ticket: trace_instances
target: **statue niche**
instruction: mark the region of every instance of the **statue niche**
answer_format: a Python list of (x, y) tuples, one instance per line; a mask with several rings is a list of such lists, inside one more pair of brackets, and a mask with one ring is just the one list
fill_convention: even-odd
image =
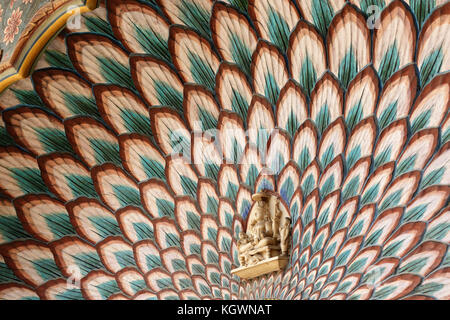
[(254, 203), (249, 213), (246, 232), (241, 232), (239, 236), (238, 247), (240, 267), (231, 271), (242, 278), (249, 278), (257, 276), (284, 268), (287, 264), (290, 242), (290, 217), (287, 211), (281, 204), (277, 196), (272, 193), (266, 192), (260, 192), (252, 196)]

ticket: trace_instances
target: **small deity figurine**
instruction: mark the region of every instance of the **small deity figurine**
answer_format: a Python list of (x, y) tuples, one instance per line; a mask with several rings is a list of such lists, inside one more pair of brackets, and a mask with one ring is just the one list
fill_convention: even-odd
[(254, 265), (258, 263), (263, 260), (263, 256), (260, 254), (257, 254), (250, 256), (248, 265)]
[(244, 246), (246, 244), (250, 242), (249, 239), (250, 238), (249, 235), (244, 232), (240, 232), (239, 234), (239, 238), (238, 243), (240, 248)]
[(277, 202), (274, 215), (272, 222), (273, 237), (278, 240), (280, 240), (279, 227), (279, 225), (282, 213), (279, 207), (280, 206), (280, 202), (278, 199)]
[(281, 254), (282, 256), (286, 256), (289, 248), (290, 240), (290, 226), (291, 220), (289, 217), (285, 217), (281, 226), (280, 227), (279, 231), (280, 235), (280, 240)]
[(265, 220), (266, 212), (265, 202), (263, 200), (259, 200), (257, 203), (255, 214), (255, 218), (252, 223), (251, 227), (253, 228), (254, 234), (254, 244), (258, 243), (259, 241), (265, 237), (266, 224)]
[(265, 235), (268, 236), (272, 236), (273, 234), (272, 224), (272, 220), (270, 216), (266, 214), (265, 219)]
[(241, 265), (241, 266), (245, 266), (248, 264), (249, 252), (252, 246), (252, 241), (251, 237), (247, 234), (243, 232), (240, 232), (239, 237), (238, 243), (239, 261)]

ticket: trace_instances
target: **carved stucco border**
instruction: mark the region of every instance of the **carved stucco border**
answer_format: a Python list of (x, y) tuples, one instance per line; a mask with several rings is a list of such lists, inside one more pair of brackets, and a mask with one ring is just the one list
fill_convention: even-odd
[(61, 0), (59, 1), (53, 1), (45, 5), (37, 11), (22, 33), (15, 49), (8, 61), (3, 61), (0, 65), (0, 93), (14, 83), (29, 76), (41, 53), (49, 43), (64, 27), (71, 16), (93, 10), (98, 6), (99, 0)]

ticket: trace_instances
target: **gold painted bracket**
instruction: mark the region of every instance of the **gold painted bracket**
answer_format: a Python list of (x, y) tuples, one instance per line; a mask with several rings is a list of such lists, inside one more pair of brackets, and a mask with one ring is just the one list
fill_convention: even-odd
[(51, 9), (42, 7), (35, 15), (31, 21), (28, 22), (30, 29), (23, 32), (16, 48), (8, 61), (3, 61), (0, 65), (0, 94), (8, 87), (14, 83), (29, 76), (32, 70), (34, 65), (41, 53), (49, 43), (64, 27), (71, 16), (94, 10), (99, 5), (99, 0), (71, 0), (63, 2), (60, 6)]
[(283, 269), (287, 266), (289, 258), (286, 256), (277, 256), (262, 261), (254, 265), (244, 267), (240, 267), (232, 270), (231, 274), (239, 276), (242, 279), (248, 279), (253, 278), (269, 273), (278, 271)]

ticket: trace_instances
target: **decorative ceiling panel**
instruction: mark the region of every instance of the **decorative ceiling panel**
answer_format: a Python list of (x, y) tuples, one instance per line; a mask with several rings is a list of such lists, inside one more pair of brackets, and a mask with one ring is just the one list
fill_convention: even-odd
[[(450, 299), (450, 112), (450, 1), (240, 0), (219, 1), (205, 0), (109, 0), (94, 11), (83, 14), (79, 28), (63, 30), (44, 51), (30, 77), (12, 84), (0, 98), (0, 299)], [(263, 191), (272, 193), (292, 219), (287, 268), (246, 281), (230, 272), (239, 266), (238, 235), (246, 229), (253, 194)]]
[(18, 80), (28, 75), (37, 58), (50, 39), (56, 35), (64, 25), (69, 17), (75, 14), (80, 14), (84, 11), (94, 9), (97, 4), (97, 0), (46, 0), (42, 1), (38, 0), (2, 0), (0, 3), (0, 31), (0, 92), (9, 85)]

